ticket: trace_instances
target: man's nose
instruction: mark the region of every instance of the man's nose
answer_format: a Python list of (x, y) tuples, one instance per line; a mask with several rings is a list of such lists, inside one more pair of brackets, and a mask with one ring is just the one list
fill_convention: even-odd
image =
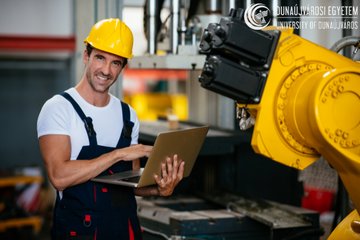
[(106, 76), (110, 75), (111, 71), (110, 66), (111, 68), (110, 64), (111, 65), (110, 63), (105, 63), (102, 68), (102, 74)]

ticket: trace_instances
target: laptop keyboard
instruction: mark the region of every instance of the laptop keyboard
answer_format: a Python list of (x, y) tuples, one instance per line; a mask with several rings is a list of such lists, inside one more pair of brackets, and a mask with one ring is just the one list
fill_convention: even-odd
[(117, 181), (124, 181), (134, 183), (138, 183), (140, 179), (140, 176), (135, 176), (137, 177), (132, 177), (124, 179), (120, 179)]

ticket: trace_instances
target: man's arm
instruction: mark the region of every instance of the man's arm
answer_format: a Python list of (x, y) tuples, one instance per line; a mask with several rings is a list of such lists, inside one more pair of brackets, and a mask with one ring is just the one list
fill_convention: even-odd
[(163, 163), (162, 166), (162, 178), (156, 175), (154, 177), (157, 184), (156, 186), (152, 186), (140, 188), (134, 188), (135, 195), (142, 196), (167, 196), (171, 195), (175, 188), (177, 184), (181, 181), (183, 177), (184, 167), (185, 162), (179, 161), (176, 154), (173, 159), (169, 158), (167, 160), (167, 164)]
[(152, 147), (153, 146), (137, 145), (133, 145), (129, 147), (115, 150), (109, 153), (104, 154), (97, 158), (91, 160), (73, 161), (70, 160), (71, 152), (71, 146), (70, 137), (67, 135), (45, 135), (39, 138), (40, 149), (49, 178), (54, 187), (58, 190), (61, 191), (68, 187), (86, 182), (91, 178), (95, 177), (120, 160), (129, 161), (143, 157), (149, 157)]

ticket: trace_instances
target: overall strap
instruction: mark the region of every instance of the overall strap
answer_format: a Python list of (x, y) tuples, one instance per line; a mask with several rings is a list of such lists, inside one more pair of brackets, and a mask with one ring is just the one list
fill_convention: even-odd
[(86, 116), (80, 107), (77, 103), (68, 93), (64, 92), (60, 93), (60, 95), (64, 97), (66, 99), (71, 103), (75, 110), (83, 121), (84, 123), (85, 128), (87, 132), (89, 140), (91, 146), (97, 145), (96, 134), (95, 130), (94, 130), (91, 117), (86, 117)]
[(123, 129), (121, 135), (121, 136), (117, 145), (117, 148), (122, 148), (130, 146), (131, 142), (132, 129), (134, 125), (134, 123), (130, 121), (131, 114), (130, 116), (130, 110), (129, 105), (121, 101), (121, 105), (123, 118)]

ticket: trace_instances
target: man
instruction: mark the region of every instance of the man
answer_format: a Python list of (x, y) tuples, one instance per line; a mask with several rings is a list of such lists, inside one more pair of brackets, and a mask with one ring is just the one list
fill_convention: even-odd
[(95, 24), (89, 35), (84, 41), (87, 47), (83, 54), (85, 69), (83, 77), (77, 86), (66, 91), (60, 95), (56, 95), (45, 103), (39, 115), (38, 122), (38, 133), (40, 148), (44, 162), (50, 181), (57, 190), (57, 197), (54, 212), (53, 225), (51, 235), (53, 239), (141, 239), (141, 231), (136, 212), (136, 201), (134, 195), (145, 196), (166, 196), (170, 195), (183, 176), (184, 162), (179, 162), (176, 155), (172, 158), (167, 158), (167, 164), (162, 164), (162, 176), (154, 176), (157, 185), (148, 187), (134, 189), (115, 185), (96, 183), (88, 180), (99, 175), (111, 174), (140, 167), (139, 157), (149, 157), (152, 147), (138, 144), (139, 124), (135, 111), (130, 107), (108, 93), (110, 87), (116, 80), (126, 63), (128, 58), (132, 58), (133, 37), (130, 29), (118, 19), (106, 19)]

